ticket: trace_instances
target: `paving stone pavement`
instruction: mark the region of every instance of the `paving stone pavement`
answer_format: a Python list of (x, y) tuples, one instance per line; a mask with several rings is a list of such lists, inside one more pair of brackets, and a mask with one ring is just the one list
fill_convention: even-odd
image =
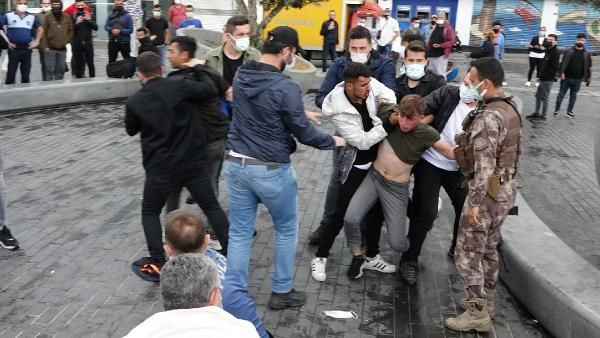
[[(126, 135), (122, 124), (123, 104), (92, 104), (0, 116), (0, 138), (5, 154), (9, 225), (21, 243), (20, 251), (0, 250), (0, 337), (120, 337), (155, 312), (162, 310), (159, 286), (141, 280), (130, 271), (130, 263), (147, 252), (140, 222), (140, 207), (143, 178), (139, 140)], [(250, 289), (266, 326), (278, 337), (472, 337), (479, 335), (454, 333), (443, 328), (443, 317), (457, 314), (456, 302), (462, 295), (462, 286), (452, 262), (445, 255), (449, 245), (451, 211), (445, 208), (427, 240), (421, 263), (420, 281), (417, 287), (407, 288), (397, 276), (366, 272), (364, 279), (350, 282), (345, 275), (351, 257), (342, 234), (335, 243), (327, 270), (328, 278), (324, 283), (315, 282), (309, 275), (309, 263), (316, 250), (307, 245), (308, 232), (317, 227), (322, 213), (325, 191), (331, 168), (331, 153), (301, 146), (293, 159), (299, 182), (299, 239), (294, 287), (307, 292), (307, 304), (301, 308), (273, 311), (267, 309), (271, 283), (273, 238), (271, 221), (265, 209), (259, 208), (257, 220), (258, 235), (255, 239), (251, 260)], [(548, 337), (547, 333), (527, 314), (505, 288), (499, 290), (499, 314), (490, 337)], [(354, 320), (335, 320), (321, 316), (320, 311), (334, 309), (355, 311), (360, 318)], [(398, 262), (399, 257), (391, 252), (384, 235), (382, 239), (383, 255), (388, 261)], [(221, 201), (227, 209), (226, 186), (221, 181)], [(319, 129), (330, 131), (332, 126), (325, 122)]]

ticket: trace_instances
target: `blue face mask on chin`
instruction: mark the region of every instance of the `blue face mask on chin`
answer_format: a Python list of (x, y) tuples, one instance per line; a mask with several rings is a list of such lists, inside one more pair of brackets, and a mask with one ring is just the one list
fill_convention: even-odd
[(485, 81), (481, 81), (478, 85), (474, 86), (472, 83), (469, 87), (469, 89), (471, 92), (472, 97), (477, 101), (483, 101), (484, 99), (484, 97), (487, 91), (487, 89), (484, 90), (480, 93), (478, 90), (478, 89), (484, 82)]

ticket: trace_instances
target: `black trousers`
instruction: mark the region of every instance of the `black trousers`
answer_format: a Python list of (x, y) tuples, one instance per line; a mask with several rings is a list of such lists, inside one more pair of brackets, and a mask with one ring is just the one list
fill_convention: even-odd
[(535, 58), (529, 57), (529, 64), (528, 81), (531, 81), (534, 70), (536, 70), (537, 68), (536, 77), (539, 77), (539, 73), (541, 70), (544, 58)]
[(144, 187), (142, 207), (142, 223), (150, 255), (154, 261), (161, 264), (165, 262), (162, 237), (162, 229), (160, 219), (160, 214), (170, 194), (184, 187), (188, 189), (206, 216), (223, 248), (225, 255), (228, 243), (229, 222), (225, 213), (219, 204), (212, 185), (212, 179), (207, 173), (207, 167), (203, 166), (192, 170), (188, 170), (184, 173), (162, 174), (147, 174)]
[(73, 73), (75, 74), (76, 78), (80, 78), (84, 77), (86, 63), (87, 65), (90, 78), (95, 77), (94, 55), (93, 44), (91, 40), (87, 41), (81, 41), (73, 40), (72, 47), (73, 57), (72, 61)]
[(414, 182), (409, 229), (410, 248), (402, 257), (402, 261), (407, 261), (416, 262), (421, 252), (423, 244), (429, 230), (431, 230), (438, 213), (438, 201), (440, 189), (442, 186), (450, 198), (455, 211), (455, 218), (453, 228), (453, 237), (451, 247), (452, 250), (456, 245), (456, 240), (459, 222), (463, 207), (465, 201), (468, 193), (468, 187), (462, 187), (463, 177), (461, 171), (449, 171), (438, 168), (422, 158), (414, 168)]
[(335, 42), (331, 42), (325, 41), (323, 46), (322, 57), (322, 68), (323, 72), (327, 72), (327, 61), (328, 57), (330, 57), (333, 63), (337, 55), (336, 50), (336, 44)]
[(109, 63), (117, 60), (119, 51), (124, 59), (130, 59), (130, 41), (123, 41), (111, 39), (108, 45)]
[[(349, 204), (354, 194), (367, 174), (369, 170), (363, 170), (352, 167), (346, 181), (340, 185), (340, 189), (336, 201), (335, 210), (327, 220), (323, 220), (323, 228), (316, 256), (322, 258), (327, 258), (335, 240), (344, 225), (344, 217)], [(367, 225), (363, 230), (363, 236), (366, 240), (367, 249), (367, 257), (375, 257), (378, 253), (378, 245), (381, 229), (381, 221), (383, 217), (381, 210), (381, 206), (377, 203), (366, 216), (362, 223)]]
[(23, 47), (18, 49), (8, 49), (8, 67), (6, 75), (6, 84), (14, 84), (16, 79), (16, 72), (20, 67), (21, 75), (21, 83), (30, 83), (30, 78), (32, 51), (31, 49), (27, 49), (27, 47)]

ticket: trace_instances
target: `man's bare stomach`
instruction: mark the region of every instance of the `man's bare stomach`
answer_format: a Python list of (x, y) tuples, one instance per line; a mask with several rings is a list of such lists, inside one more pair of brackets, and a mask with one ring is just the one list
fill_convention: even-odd
[(387, 140), (385, 140), (379, 144), (377, 157), (374, 163), (374, 168), (387, 179), (395, 182), (404, 183), (408, 182), (410, 180), (410, 176), (413, 166), (404, 162), (398, 158)]

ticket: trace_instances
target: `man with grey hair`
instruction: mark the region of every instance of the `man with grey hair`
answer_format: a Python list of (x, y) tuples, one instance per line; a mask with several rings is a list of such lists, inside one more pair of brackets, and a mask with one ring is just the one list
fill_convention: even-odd
[(238, 319), (221, 309), (221, 294), (218, 269), (211, 259), (203, 255), (194, 253), (180, 254), (172, 258), (162, 268), (160, 280), (163, 304), (166, 311), (157, 313), (153, 315), (132, 330), (126, 337), (166, 337), (201, 336), (226, 338), (249, 337), (259, 337), (254, 327), (250, 322)]

